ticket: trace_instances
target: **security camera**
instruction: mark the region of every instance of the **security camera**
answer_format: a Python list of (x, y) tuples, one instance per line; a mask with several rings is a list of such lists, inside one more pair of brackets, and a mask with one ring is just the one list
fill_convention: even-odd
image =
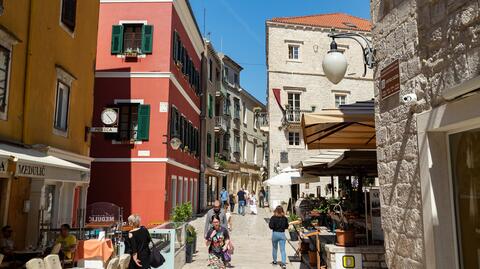
[(406, 104), (409, 103), (413, 103), (417, 101), (417, 95), (413, 93), (411, 94), (407, 94), (401, 97), (401, 99), (402, 103)]

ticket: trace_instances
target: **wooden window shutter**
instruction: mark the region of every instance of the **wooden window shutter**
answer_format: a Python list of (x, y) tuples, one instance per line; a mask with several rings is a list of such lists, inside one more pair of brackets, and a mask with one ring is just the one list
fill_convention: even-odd
[(149, 140), (149, 133), (150, 113), (150, 105), (139, 105), (138, 112), (138, 123), (137, 138), (136, 140), (140, 141)]
[(177, 127), (178, 123), (177, 122), (178, 118), (177, 114), (178, 115), (177, 109), (174, 107), (172, 107), (171, 109), (171, 113), (170, 130), (170, 138), (177, 136)]
[(210, 118), (213, 118), (213, 96), (211, 95), (209, 95), (208, 108), (208, 114)]
[(152, 53), (153, 37), (153, 25), (143, 25), (142, 28), (142, 53), (146, 54), (150, 54)]
[(118, 54), (122, 53), (123, 45), (123, 25), (113, 25), (112, 27), (112, 31), (111, 50), (111, 54)]

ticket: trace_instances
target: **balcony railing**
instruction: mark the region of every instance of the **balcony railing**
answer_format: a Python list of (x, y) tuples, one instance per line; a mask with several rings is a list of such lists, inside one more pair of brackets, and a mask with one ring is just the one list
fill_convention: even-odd
[(227, 129), (227, 122), (224, 117), (225, 116), (216, 116), (215, 119), (215, 131), (226, 131)]
[(257, 113), (256, 114), (258, 127), (268, 127), (269, 123), (269, 116), (267, 112), (259, 112)]
[(301, 119), (302, 111), (298, 109), (287, 109), (286, 112), (286, 118), (287, 122), (296, 123), (301, 121)]

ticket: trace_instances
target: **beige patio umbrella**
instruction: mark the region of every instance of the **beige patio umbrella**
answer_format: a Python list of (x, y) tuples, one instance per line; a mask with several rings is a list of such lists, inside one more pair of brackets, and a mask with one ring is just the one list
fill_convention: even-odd
[(374, 105), (373, 101), (365, 101), (347, 105), (342, 105), (337, 109), (325, 109), (318, 113), (307, 113), (302, 115), (302, 125), (304, 140), (309, 149), (376, 149), (374, 110)]

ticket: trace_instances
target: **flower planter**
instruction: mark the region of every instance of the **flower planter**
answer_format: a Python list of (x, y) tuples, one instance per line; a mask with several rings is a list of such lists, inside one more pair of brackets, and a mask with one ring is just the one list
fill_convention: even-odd
[(189, 243), (187, 243), (186, 246), (186, 263), (192, 263), (193, 261), (193, 242)]
[(290, 241), (298, 241), (298, 234), (294, 231), (289, 231), (290, 237)]
[(336, 229), (336, 245), (348, 247), (355, 246), (355, 234), (354, 230), (346, 230)]

